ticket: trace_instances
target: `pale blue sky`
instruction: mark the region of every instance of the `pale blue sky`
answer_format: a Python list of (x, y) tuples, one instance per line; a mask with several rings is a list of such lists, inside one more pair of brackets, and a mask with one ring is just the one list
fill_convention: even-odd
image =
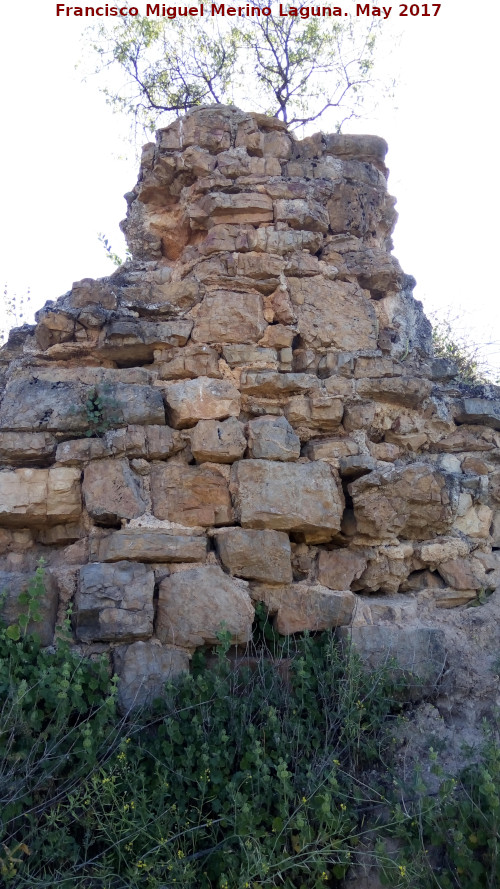
[[(399, 220), (394, 237), (395, 253), (406, 271), (417, 278), (416, 297), (422, 300), (427, 311), (450, 305), (466, 311), (465, 325), (478, 337), (500, 339), (500, 306), (497, 277), (492, 268), (497, 251), (500, 186), (496, 168), (499, 134), (497, 119), (499, 7), (490, 0), (480, 6), (463, 0), (445, 0), (436, 18), (398, 18), (399, 4), (384, 25), (388, 68), (400, 78), (394, 101), (382, 101), (375, 117), (347, 126), (346, 131), (378, 133), (389, 141), (390, 190), (398, 199)], [(54, 0), (24, 0), (22, 17), (13, 2), (3, 10), (0, 49), (3, 133), (0, 154), (3, 181), (0, 241), (0, 275), (11, 291), (23, 292), (29, 284), (35, 309), (65, 292), (76, 279), (105, 275), (113, 270), (96, 238), (99, 231), (105, 232), (119, 253), (124, 250), (117, 224), (126, 211), (122, 194), (134, 185), (137, 167), (129, 146), (122, 140), (128, 125), (112, 114), (98, 90), (97, 78), (81, 83), (81, 72), (75, 71), (85, 19), (56, 18)], [(327, 119), (320, 127), (328, 131)]]

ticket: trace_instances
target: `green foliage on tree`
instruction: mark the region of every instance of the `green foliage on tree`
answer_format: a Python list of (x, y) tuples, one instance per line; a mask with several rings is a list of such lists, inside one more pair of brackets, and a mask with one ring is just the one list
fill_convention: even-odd
[[(314, 121), (329, 109), (336, 109), (338, 130), (347, 118), (359, 116), (372, 79), (376, 38), (380, 24), (376, 21), (364, 22), (346, 17), (325, 17), (279, 16), (275, 3), (272, 15), (256, 15), (267, 5), (261, 0), (250, 0), (248, 15), (227, 20), (209, 16), (205, 3), (205, 17), (173, 18), (122, 17), (112, 28), (108, 23), (92, 29), (91, 45), (98, 58), (97, 70), (106, 80), (104, 91), (114, 109), (133, 115), (136, 123), (152, 131), (163, 117), (164, 122), (201, 104), (233, 103), (279, 117), (292, 127)], [(302, 2), (296, 8), (305, 12), (309, 7)]]

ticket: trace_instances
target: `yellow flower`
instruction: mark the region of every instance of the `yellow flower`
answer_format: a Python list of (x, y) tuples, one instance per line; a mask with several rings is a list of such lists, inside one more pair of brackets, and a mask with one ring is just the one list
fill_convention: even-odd
[(400, 875), (403, 877), (406, 875), (406, 868), (404, 865), (400, 865), (399, 868)]
[(303, 804), (307, 803), (307, 799), (304, 795), (302, 798), (302, 803), (305, 803)]
[(342, 811), (346, 811), (347, 810), (347, 806), (343, 803), (342, 804), (341, 802), (340, 807)]
[(177, 852), (177, 855), (179, 859), (181, 859), (185, 857), (185, 856), (183, 851), (179, 849)]

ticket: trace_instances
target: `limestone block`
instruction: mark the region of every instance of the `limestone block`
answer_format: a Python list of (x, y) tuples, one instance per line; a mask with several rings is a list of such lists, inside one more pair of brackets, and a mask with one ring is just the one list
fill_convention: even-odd
[(422, 544), (418, 551), (418, 557), (424, 564), (435, 565), (462, 557), (468, 556), (470, 547), (465, 539), (458, 537), (444, 537), (431, 542)]
[(193, 228), (209, 228), (214, 225), (226, 223), (232, 224), (245, 223), (260, 224), (273, 221), (273, 204), (271, 199), (268, 195), (256, 193), (241, 193), (233, 194), (221, 192), (212, 192), (188, 207), (188, 213)]
[(109, 455), (110, 452), (102, 439), (84, 438), (80, 439), (68, 440), (60, 443), (57, 447), (56, 458), (58, 464), (64, 466), (78, 466), (96, 459), (101, 459)]
[(457, 404), (455, 414), (456, 422), (472, 424), (477, 423), (495, 429), (500, 429), (500, 398), (463, 398)]
[(153, 631), (153, 617), (154, 571), (144, 565), (124, 560), (113, 563), (91, 563), (81, 567), (75, 601), (74, 625), (77, 639), (83, 642), (108, 641), (120, 641), (124, 642), (149, 638)]
[(433, 601), (436, 608), (443, 609), (450, 609), (464, 606), (477, 599), (477, 589), (465, 590), (459, 590), (452, 588), (433, 589)]
[(0, 472), (0, 525), (7, 527), (34, 527), (60, 523), (79, 519), (81, 511), (80, 473), (78, 469), (54, 466), (47, 469), (33, 469), (25, 468)]
[(82, 487), (85, 505), (87, 510), (94, 520), (100, 524), (114, 524), (121, 519), (132, 519), (141, 515), (146, 511), (147, 502), (144, 495), (143, 482), (131, 469), (127, 459), (106, 459), (93, 461), (84, 469), (84, 478)]
[(119, 383), (99, 383), (95, 386), (69, 381), (53, 381), (37, 378), (14, 380), (7, 387), (0, 410), (0, 428), (31, 432), (42, 431), (86, 432), (90, 427), (85, 405), (90, 393), (94, 391), (103, 401), (103, 419), (116, 426), (131, 424), (165, 424), (165, 414), (160, 391), (148, 386)]
[(349, 625), (353, 614), (356, 598), (350, 591), (333, 591), (319, 584), (311, 584), (301, 582), (284, 586), (268, 587), (259, 584), (252, 588), (253, 601), (263, 601), (274, 617), (273, 624), (278, 633), (285, 635), (306, 631), (317, 631)]
[(379, 298), (389, 291), (397, 291), (403, 289), (404, 275), (398, 261), (384, 250), (366, 249), (334, 254), (332, 250), (327, 250), (322, 258), (334, 263), (342, 275), (356, 276), (361, 287), (370, 291), (373, 298)]
[[(222, 351), (223, 357), (230, 367), (235, 367), (241, 365), (250, 365), (259, 368), (277, 369), (277, 352), (275, 348), (266, 348), (249, 344), (231, 344), (224, 346)], [(267, 331), (273, 330), (273, 326), (268, 326)]]
[(459, 514), (453, 524), (453, 528), (472, 538), (479, 539), (487, 539), (489, 535), (492, 520), (493, 512), (490, 507), (484, 504), (480, 504), (475, 506), (471, 505), (469, 509), (461, 515)]
[(349, 590), (353, 581), (360, 578), (367, 566), (367, 560), (364, 554), (347, 549), (338, 549), (328, 551), (324, 550), (319, 553), (318, 566), (318, 579), (321, 584), (332, 590)]
[(292, 302), (295, 308), (298, 320), (297, 327), (305, 346), (318, 349), (332, 347), (345, 351), (362, 350), (372, 350), (377, 348), (377, 326), (376, 315), (372, 302), (356, 284), (316, 276), (312, 279), (296, 278), (288, 279)]
[(410, 575), (412, 568), (411, 557), (404, 558), (404, 552), (400, 546), (382, 548), (374, 557), (369, 559), (366, 569), (357, 580), (353, 582), (353, 589), (357, 591), (372, 592), (394, 593), (398, 591)]
[(233, 516), (228, 486), (224, 476), (211, 467), (194, 467), (170, 462), (166, 464), (162, 463), (153, 463), (151, 471), (151, 491), (154, 514), (158, 519), (172, 521), (189, 527), (200, 526), (208, 527), (229, 524), (233, 521)]
[(191, 535), (175, 535), (157, 528), (137, 528), (133, 527), (113, 532), (107, 536), (99, 538), (96, 542), (95, 549), (95, 560), (101, 562), (112, 562), (125, 559), (134, 561), (149, 562), (196, 562), (205, 560), (207, 551), (207, 544), (205, 536)]
[(155, 641), (138, 641), (131, 644), (115, 655), (115, 668), (120, 680), (118, 688), (118, 702), (122, 712), (127, 712), (135, 708), (151, 705), (156, 698), (161, 698), (166, 684), (180, 674), (188, 672), (189, 668), (189, 654), (185, 651), (167, 645), (155, 644)]
[(449, 587), (459, 590), (479, 590), (487, 585), (485, 572), (483, 567), (477, 559), (455, 558), (440, 563), (438, 569), (441, 576)]
[(369, 246), (384, 246), (386, 238), (391, 234), (397, 217), (394, 207), (395, 199), (390, 197), (384, 190), (366, 185), (362, 186), (343, 183), (335, 184), (333, 195), (327, 204), (331, 230), (335, 233), (348, 232), (355, 236), (366, 238)]
[(0, 432), (0, 462), (13, 465), (21, 463), (25, 466), (29, 464), (41, 464), (51, 462), (55, 454), (56, 448), (56, 440), (54, 436), (46, 432)]
[[(27, 614), (28, 609), (26, 605), (19, 602), (20, 595), (25, 592), (33, 578), (33, 574), (27, 574), (18, 572), (0, 571), (0, 619), (8, 626), (18, 623), (19, 617)], [(53, 640), (58, 604), (58, 589), (49, 571), (44, 573), (44, 584), (45, 592), (37, 605), (40, 616), (39, 620), (32, 620), (28, 623), (27, 632), (31, 634), (35, 633), (39, 636), (42, 646), (50, 646)]]
[[(340, 637), (345, 640), (350, 640), (366, 667), (372, 670), (377, 670), (395, 659), (399, 668), (397, 672), (410, 682), (409, 691), (413, 700), (435, 694), (446, 667), (445, 633), (437, 628), (415, 627), (403, 628), (386, 625), (373, 626), (367, 625), (338, 630)], [(391, 674), (394, 675), (395, 669), (391, 667)]]
[(285, 461), (293, 461), (298, 459), (300, 455), (300, 441), (285, 417), (263, 416), (249, 422), (248, 427), (248, 444), (249, 454), (252, 458)]
[(458, 507), (458, 482), (456, 477), (442, 472), (424, 463), (416, 463), (401, 469), (391, 467), (385, 470), (373, 472), (356, 480), (348, 486), (352, 497), (358, 533), (377, 539), (396, 537), (421, 540), (443, 534), (452, 526)]
[(216, 290), (207, 294), (202, 302), (191, 313), (195, 321), (192, 334), (192, 340), (196, 343), (255, 343), (260, 340), (267, 326), (264, 316), (262, 296), (255, 291), (243, 292), (233, 291), (229, 290)]
[(223, 421), (209, 420), (200, 420), (194, 428), (190, 436), (191, 452), (199, 464), (208, 461), (218, 463), (231, 463), (241, 458), (246, 450), (247, 442), (243, 430), (243, 425), (232, 416)]
[(256, 395), (271, 398), (283, 395), (290, 395), (301, 392), (308, 392), (312, 389), (319, 389), (319, 380), (311, 374), (299, 373), (282, 373), (270, 371), (243, 371), (241, 378), (241, 393)]
[(324, 134), (325, 146), (326, 152), (338, 157), (356, 158), (369, 163), (375, 161), (382, 165), (389, 147), (383, 138), (371, 135), (343, 134)]
[(329, 221), (328, 212), (322, 205), (317, 202), (312, 200), (277, 200), (275, 203), (275, 222), (285, 222), (293, 229), (326, 233), (328, 231)]
[[(202, 298), (202, 292), (198, 282), (188, 279), (175, 282), (168, 281), (160, 284), (129, 286), (123, 290), (121, 298), (121, 305), (127, 308), (162, 317), (175, 317), (192, 308)], [(172, 328), (166, 328), (171, 336)]]
[(221, 529), (214, 533), (218, 555), (224, 567), (232, 574), (250, 580), (262, 581), (269, 583), (288, 583), (292, 582), (291, 551), (290, 542), (287, 534), (278, 531), (268, 530), (263, 531), (238, 528), (234, 527)]
[(152, 360), (154, 351), (166, 345), (177, 346), (185, 345), (190, 335), (193, 325), (190, 319), (184, 319), (157, 322), (142, 320), (133, 320), (127, 319), (114, 321), (105, 326), (99, 336), (96, 352), (100, 357), (118, 361), (125, 361), (136, 362)]
[(273, 463), (263, 460), (245, 460), (233, 464), (231, 485), (236, 511), (243, 527), (259, 529), (266, 528), (302, 532), (309, 539), (328, 540), (339, 530), (344, 503), (337, 478), (326, 463)]
[(245, 643), (250, 640), (254, 613), (249, 594), (247, 582), (229, 577), (216, 565), (207, 565), (171, 574), (160, 583), (157, 622), (157, 636), (163, 642), (193, 649), (204, 644), (217, 644), (217, 634), (223, 629), (229, 631), (233, 643)]
[(356, 456), (359, 452), (359, 445), (355, 440), (349, 437), (337, 438), (311, 439), (304, 448), (304, 455), (311, 460), (315, 460), (334, 461), (339, 462), (340, 458), (350, 456)]
[(219, 378), (221, 375), (218, 364), (219, 357), (216, 351), (208, 345), (189, 342), (186, 346), (167, 350), (161, 350), (155, 353), (155, 364), (158, 368), (160, 379), (169, 380), (186, 379), (204, 376)]
[(357, 382), (356, 389), (357, 393), (360, 397), (404, 406), (412, 408), (419, 408), (432, 391), (433, 384), (428, 380), (405, 377), (391, 378), (362, 379)]
[(238, 417), (240, 410), (240, 394), (233, 384), (226, 380), (218, 380), (206, 377), (200, 377), (193, 380), (185, 380), (169, 385), (165, 391), (165, 399), (170, 420), (175, 429), (181, 429), (193, 426), (200, 420), (223, 420), (229, 417)]
[(271, 130), (264, 134), (264, 157), (273, 157), (285, 160), (290, 157), (292, 149), (292, 140), (288, 134), (286, 133), (275, 130)]

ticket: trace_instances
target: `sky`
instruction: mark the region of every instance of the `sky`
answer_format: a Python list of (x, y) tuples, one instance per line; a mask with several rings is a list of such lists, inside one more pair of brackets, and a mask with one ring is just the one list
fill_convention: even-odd
[[(498, 343), (488, 350), (491, 363), (500, 366), (500, 303), (497, 277), (491, 270), (497, 247), (500, 190), (497, 160), (500, 131), (498, 120), (498, 36), (500, 25), (500, 5), (488, 0), (473, 5), (469, 0), (444, 0), (437, 16), (400, 17), (401, 4), (394, 5), (383, 27), (380, 67), (396, 77), (394, 96), (383, 96), (373, 116), (346, 124), (345, 132), (381, 134), (388, 142), (389, 189), (398, 199), (399, 218), (394, 235), (394, 253), (406, 272), (418, 280), (414, 296), (422, 301), (426, 312), (450, 312), (458, 318), (456, 326), (477, 341)], [(111, 111), (99, 90), (99, 79), (93, 75), (83, 82), (83, 69), (75, 67), (84, 53), (82, 38), (87, 21), (83, 18), (55, 17), (56, 0), (23, 0), (22, 8), (12, 2), (2, 10), (2, 31), (0, 35), (0, 79), (2, 98), (0, 253), (0, 285), (19, 300), (31, 289), (31, 304), (24, 311), (26, 321), (49, 299), (58, 299), (77, 279), (107, 275), (114, 270), (97, 236), (104, 232), (116, 252), (124, 254), (125, 246), (118, 224), (125, 214), (124, 193), (132, 188), (137, 178), (137, 160), (127, 139), (128, 122)], [(5, 296), (0, 307), (0, 328), (7, 326)], [(313, 129), (329, 130), (327, 118)]]

